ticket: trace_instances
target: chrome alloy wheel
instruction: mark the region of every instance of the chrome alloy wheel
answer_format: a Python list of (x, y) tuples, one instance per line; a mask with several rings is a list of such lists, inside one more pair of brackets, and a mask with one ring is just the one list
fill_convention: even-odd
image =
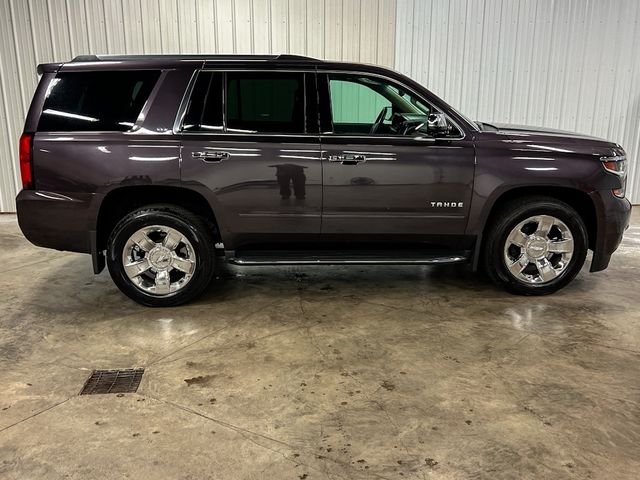
[(155, 295), (169, 295), (182, 289), (192, 278), (197, 265), (195, 252), (190, 241), (177, 230), (168, 226), (154, 225), (139, 229), (126, 242), (123, 250), (122, 259), (124, 270), (129, 279), (142, 291)]
[(528, 284), (542, 284), (552, 281), (564, 272), (567, 268), (574, 252), (574, 242), (571, 232), (565, 223), (555, 217), (548, 215), (538, 215), (527, 218), (514, 227), (507, 237), (504, 248), (504, 260), (508, 270), (518, 280)]

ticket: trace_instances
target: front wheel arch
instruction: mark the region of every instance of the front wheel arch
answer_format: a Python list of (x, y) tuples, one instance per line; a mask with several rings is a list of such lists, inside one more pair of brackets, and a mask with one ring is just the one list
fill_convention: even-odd
[[(523, 197), (502, 206), (496, 213), (494, 222), (489, 226), (484, 241), (482, 256), (484, 270), (494, 282), (512, 293), (528, 295), (543, 295), (555, 292), (570, 283), (583, 267), (588, 247), (588, 237), (585, 225), (581, 217), (572, 206), (555, 198), (539, 195)], [(539, 261), (550, 275), (544, 275), (538, 266)], [(518, 233), (516, 241), (511, 238), (514, 233)], [(543, 229), (541, 223), (548, 223)], [(567, 236), (563, 235), (563, 228)], [(516, 249), (513, 253), (511, 247)]]
[(480, 222), (481, 227), (477, 234), (477, 239), (473, 261), (473, 269), (477, 270), (479, 266), (486, 239), (486, 235), (495, 220), (496, 216), (504, 206), (525, 197), (542, 196), (553, 198), (569, 205), (576, 210), (585, 224), (588, 237), (588, 248), (594, 250), (596, 246), (598, 227), (598, 216), (596, 207), (590, 195), (576, 188), (551, 186), (524, 186), (520, 187), (514, 187), (503, 192), (485, 209), (484, 220)]

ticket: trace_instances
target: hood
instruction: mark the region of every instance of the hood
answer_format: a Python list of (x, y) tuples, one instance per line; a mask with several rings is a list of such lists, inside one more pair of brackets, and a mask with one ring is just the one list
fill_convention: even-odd
[(546, 135), (557, 136), (580, 139), (591, 140), (595, 140), (610, 143), (606, 140), (598, 137), (557, 129), (519, 125), (513, 124), (494, 123), (492, 125), (496, 127), (500, 132), (517, 135)]
[(604, 139), (589, 135), (555, 129), (519, 125), (496, 123), (489, 124), (481, 123), (481, 129), (485, 132), (493, 132), (502, 135), (507, 135), (513, 141), (528, 144), (533, 144), (529, 146), (549, 146), (540, 148), (561, 152), (565, 151), (551, 146), (560, 147), (564, 146), (569, 147), (566, 151), (567, 153), (588, 153), (592, 155), (624, 155), (624, 151), (619, 144)]

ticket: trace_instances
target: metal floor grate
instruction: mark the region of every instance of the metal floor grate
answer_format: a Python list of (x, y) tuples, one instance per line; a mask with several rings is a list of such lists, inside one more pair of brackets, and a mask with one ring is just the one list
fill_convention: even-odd
[(113, 393), (129, 393), (136, 392), (138, 388), (144, 372), (144, 368), (137, 368), (133, 369), (111, 370), (94, 370), (83, 386), (80, 395), (106, 394)]

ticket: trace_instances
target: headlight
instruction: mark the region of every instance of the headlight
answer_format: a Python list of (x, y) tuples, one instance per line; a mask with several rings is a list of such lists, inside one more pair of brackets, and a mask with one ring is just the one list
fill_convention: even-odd
[(613, 156), (611, 157), (601, 157), (601, 161), (603, 166), (606, 171), (614, 174), (620, 177), (621, 187), (613, 190), (612, 191), (614, 195), (620, 198), (624, 198), (626, 189), (626, 177), (627, 163), (626, 156)]

